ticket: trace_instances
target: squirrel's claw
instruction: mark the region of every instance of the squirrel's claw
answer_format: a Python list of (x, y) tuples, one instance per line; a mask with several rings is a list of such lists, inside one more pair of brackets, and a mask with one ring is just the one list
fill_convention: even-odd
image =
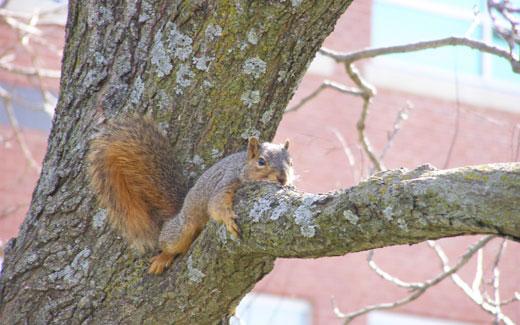
[(229, 233), (233, 234), (236, 238), (240, 238), (240, 229), (234, 220), (231, 220), (226, 223), (226, 227)]
[(151, 264), (148, 270), (148, 273), (157, 275), (163, 273), (164, 270), (171, 265), (175, 257), (174, 255), (169, 254), (162, 252), (162, 253), (158, 255), (151, 258)]

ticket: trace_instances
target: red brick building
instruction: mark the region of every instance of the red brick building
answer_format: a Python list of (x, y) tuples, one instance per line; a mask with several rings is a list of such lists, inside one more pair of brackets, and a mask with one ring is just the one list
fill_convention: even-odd
[[(462, 49), (446, 50), (429, 51), (423, 56), (409, 56), (359, 62), (362, 71), (378, 90), (370, 109), (366, 133), (377, 153), (382, 153), (399, 111), (410, 105), (410, 109), (384, 159), (387, 168), (414, 167), (426, 163), (442, 168), (497, 162), (518, 161), (520, 141), (520, 77), (507, 73), (503, 63), (491, 57)], [(365, 252), (339, 257), (309, 260), (278, 259), (274, 271), (255, 286), (254, 293), (239, 307), (244, 321), (255, 318), (246, 324), (342, 324), (333, 312), (332, 297), (342, 312), (350, 312), (367, 305), (395, 301), (408, 295), (406, 290), (398, 288), (377, 276), (367, 265)], [(289, 113), (284, 117), (275, 140), (292, 139), (291, 148), (298, 177), (296, 187), (309, 192), (323, 192), (354, 185), (368, 176), (370, 164), (357, 142), (356, 123), (361, 113), (362, 99), (325, 90), (297, 112)], [(499, 43), (489, 31), (486, 20), (472, 28), (473, 2), (482, 7), (483, 1), (427, 1), (389, 0), (359, 1), (353, 3), (338, 23), (334, 32), (325, 42), (325, 47), (339, 51), (351, 51), (373, 46), (403, 43), (417, 37), (424, 39), (442, 37), (445, 31)], [(411, 324), (492, 323), (492, 318), (447, 278), (415, 301), (397, 309), (369, 315), (355, 320), (354, 324)], [(12, 132), (0, 118), (0, 157), (6, 157), (0, 161), (0, 241), (15, 235), (29, 202), (31, 191), (38, 176), (28, 168), (23, 168), (24, 157), (12, 138)], [(386, 271), (405, 281), (414, 282), (429, 279), (441, 272), (440, 262), (434, 252), (424, 243), (410, 247), (392, 247), (376, 251), (375, 261)], [(342, 66), (321, 57), (312, 64), (290, 105), (294, 105), (318, 87), (324, 79), (350, 84)], [(501, 295), (505, 300), (520, 290), (520, 245), (509, 241), (501, 263)], [(479, 236), (440, 240), (452, 265)], [(24, 127), (23, 132), (36, 159), (42, 161), (46, 136), (45, 126), (38, 129)], [(490, 269), (500, 241), (496, 239), (484, 249), (485, 279), (490, 278)], [(474, 257), (458, 274), (471, 286), (476, 262)], [(515, 322), (520, 322), (520, 303), (504, 306), (503, 311)], [(0, 69), (0, 85), (25, 86)], [(349, 161), (338, 135), (342, 137), (352, 155)], [(2, 218), (2, 210), (17, 207), (16, 211), (8, 213)], [(407, 28), (406, 21), (423, 23)], [(11, 40), (4, 32), (0, 39)]]

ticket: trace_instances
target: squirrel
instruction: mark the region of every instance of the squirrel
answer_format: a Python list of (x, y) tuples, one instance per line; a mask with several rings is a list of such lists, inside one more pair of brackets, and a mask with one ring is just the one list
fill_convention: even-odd
[(282, 145), (265, 142), (260, 144), (257, 137), (249, 137), (247, 150), (229, 155), (217, 162), (200, 176), (183, 200), (182, 185), (178, 184), (179, 172), (168, 140), (149, 118), (127, 116), (109, 122), (91, 142), (87, 157), (91, 187), (96, 195), (101, 206), (107, 209), (109, 223), (125, 237), (130, 244), (141, 252), (159, 247), (162, 252), (152, 258), (148, 273), (153, 274), (160, 274), (169, 266), (178, 255), (184, 254), (204, 227), (210, 217), (218, 222), (225, 224), (228, 232), (238, 237), (240, 232), (232, 206), (235, 192), (239, 186), (250, 181), (265, 181), (274, 182), (284, 185), (291, 185), (293, 178), (292, 160), (288, 152), (289, 140)]

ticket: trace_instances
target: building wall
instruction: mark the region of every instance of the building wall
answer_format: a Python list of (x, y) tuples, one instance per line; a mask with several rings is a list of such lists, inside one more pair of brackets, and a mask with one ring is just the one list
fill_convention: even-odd
[[(414, 105), (386, 157), (385, 163), (388, 168), (413, 168), (421, 164), (430, 163), (439, 168), (494, 162), (518, 160), (516, 149), (518, 142), (515, 131), (520, 121), (520, 115), (484, 108), (477, 108), (453, 102), (380, 88), (372, 105), (366, 131), (377, 153), (386, 143), (398, 111), (409, 101)], [(299, 177), (296, 184), (302, 191), (323, 192), (354, 185), (368, 176), (369, 162), (362, 155), (357, 142), (356, 124), (361, 110), (361, 100), (327, 90), (297, 112), (287, 114), (281, 124), (275, 140), (281, 142), (286, 138), (291, 138), (291, 150)], [(341, 324), (333, 312), (331, 301), (332, 296), (342, 311), (352, 311), (370, 304), (393, 301), (405, 296), (406, 292), (383, 281), (367, 267), (365, 252), (344, 256), (308, 260), (278, 259), (274, 270), (255, 287), (254, 291), (304, 299), (312, 304), (313, 324)], [(11, 129), (1, 126), (0, 133), (0, 156), (9, 158), (0, 160), (0, 239), (4, 241), (15, 234), (28, 206), (32, 189), (37, 179), (36, 174), (25, 165), (23, 155), (13, 141)], [(478, 323), (489, 323), (491, 318), (465, 296), (448, 280), (426, 293), (421, 299), (396, 310), (401, 313)], [(420, 281), (435, 276), (440, 270), (437, 258), (424, 243), (410, 247), (397, 246), (378, 250), (375, 259), (384, 269), (406, 281)], [(334, 32), (325, 42), (326, 47), (340, 51), (354, 50), (370, 46), (371, 1), (355, 1), (338, 23)], [(502, 275), (502, 295), (508, 298), (520, 285), (520, 279), (517, 274), (520, 258), (519, 245), (510, 242), (501, 265)], [(304, 78), (289, 107), (314, 90), (324, 78), (348, 82), (341, 66), (334, 66), (331, 75), (326, 76), (310, 73)], [(23, 131), (36, 158), (41, 161), (45, 150), (46, 132), (33, 130)], [(448, 254), (455, 260), (478, 236), (441, 240)], [(355, 166), (350, 166), (340, 143), (334, 134), (334, 130), (340, 133), (348, 144), (355, 159)], [(0, 69), (0, 82), (21, 85), (26, 81), (5, 75)], [(460, 274), (471, 283), (475, 261), (471, 261)], [(520, 321), (520, 308), (516, 305), (504, 309), (516, 322)], [(498, 241), (489, 246), (485, 265), (489, 266)], [(3, 207), (20, 207), (7, 217), (1, 217)], [(58, 59), (47, 58), (50, 67), (57, 67)], [(9, 35), (3, 34), (0, 27), (0, 39), (11, 39)], [(452, 155), (447, 159), (449, 148), (454, 140)], [(367, 318), (361, 318), (355, 324), (364, 324)], [(58, 35), (55, 41), (60, 44)]]
[[(27, 48), (23, 46), (20, 41), (24, 34), (11, 28), (9, 28), (4, 24), (0, 23), (0, 38), (2, 46), (0, 46), (0, 57), (8, 53), (13, 56), (14, 60), (8, 63), (18, 67), (31, 67), (36, 66), (41, 69), (60, 70), (61, 62), (62, 50), (64, 42), (64, 30), (62, 26), (52, 25), (42, 25), (37, 27), (41, 35), (37, 37), (31, 37)], [(11, 73), (0, 68), (0, 83), (3, 87), (28, 86), (37, 86), (39, 82), (38, 78), (34, 76), (28, 77)], [(59, 80), (52, 78), (41, 78), (46, 89), (53, 90), (57, 90), (59, 86)]]

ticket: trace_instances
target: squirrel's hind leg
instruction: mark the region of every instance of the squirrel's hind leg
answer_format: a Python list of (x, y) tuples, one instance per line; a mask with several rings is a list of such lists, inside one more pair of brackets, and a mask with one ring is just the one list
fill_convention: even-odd
[(186, 253), (191, 244), (200, 232), (200, 226), (193, 224), (187, 224), (183, 227), (179, 228), (165, 224), (161, 233), (161, 245), (162, 252), (151, 259), (151, 264), (147, 273), (154, 274), (161, 274), (166, 268), (170, 266), (175, 258), (179, 255)]

